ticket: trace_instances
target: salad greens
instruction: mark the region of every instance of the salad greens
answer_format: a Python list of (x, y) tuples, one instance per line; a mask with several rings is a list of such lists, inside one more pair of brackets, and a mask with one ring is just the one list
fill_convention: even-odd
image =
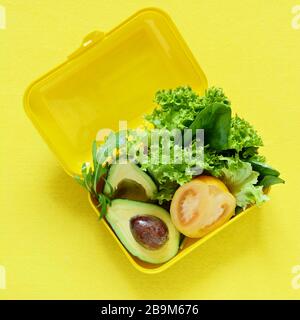
[(160, 129), (166, 129), (171, 130), (176, 128), (181, 129), (189, 128), (194, 121), (199, 112), (207, 107), (211, 107), (215, 103), (221, 103), (225, 105), (230, 105), (230, 102), (220, 88), (212, 88), (208, 90), (204, 96), (200, 97), (189, 87), (179, 87), (175, 89), (161, 90), (156, 93), (154, 101), (157, 103), (158, 107), (153, 110), (152, 114), (146, 115), (145, 118), (148, 122), (152, 123), (155, 128)]
[(261, 137), (257, 133), (253, 127), (245, 120), (236, 115), (236, 116), (231, 119), (231, 127), (228, 142), (228, 149), (232, 149), (237, 151), (237, 152), (241, 151), (246, 148), (257, 148), (263, 145)]
[[(161, 90), (156, 93), (155, 100), (157, 106), (152, 113), (145, 116), (145, 120), (158, 130), (192, 129), (193, 133), (198, 129), (204, 129), (204, 158), (195, 156), (195, 146), (196, 140), (195, 135), (191, 135), (190, 148), (177, 142), (175, 138), (170, 142), (171, 156), (176, 150), (179, 155), (186, 156), (191, 160), (186, 162), (169, 164), (164, 162), (159, 155), (155, 164), (151, 161), (145, 162), (141, 160), (143, 155), (154, 156), (154, 151), (149, 148), (149, 129), (128, 130), (110, 134), (101, 146), (93, 145), (93, 157), (94, 161), (93, 168), (84, 164), (82, 168), (82, 177), (76, 179), (99, 201), (99, 205), (105, 210), (110, 201), (110, 197), (98, 192), (97, 185), (99, 179), (104, 179), (108, 169), (110, 161), (115, 157), (121, 158), (123, 152), (130, 150), (131, 158), (146, 172), (151, 176), (159, 188), (155, 198), (160, 204), (166, 203), (172, 199), (174, 193), (179, 186), (191, 181), (194, 175), (193, 168), (199, 166), (204, 169), (204, 173), (214, 176), (222, 180), (227, 186), (236, 199), (238, 212), (253, 204), (259, 205), (268, 199), (264, 191), (272, 185), (285, 182), (279, 176), (279, 172), (268, 165), (265, 159), (259, 152), (259, 147), (263, 146), (262, 140), (254, 128), (245, 120), (236, 115), (232, 116), (231, 104), (222, 89), (213, 87), (208, 89), (203, 96), (200, 96), (189, 87), (179, 87), (172, 90)], [(115, 143), (116, 137), (120, 138), (118, 144)], [(161, 149), (161, 144), (157, 147)]]
[(222, 158), (226, 163), (222, 171), (221, 178), (231, 192), (235, 197), (237, 202), (237, 206), (244, 208), (250, 205), (255, 204), (259, 205), (269, 198), (264, 194), (263, 190), (263, 186), (257, 186), (258, 179), (259, 173), (253, 170), (251, 164), (248, 162), (241, 161), (237, 156), (235, 157), (226, 157)]
[(193, 130), (194, 133), (196, 129), (204, 129), (205, 133), (205, 142), (209, 145), (211, 149), (216, 150), (226, 150), (228, 147), (228, 140), (230, 131), (231, 121), (231, 108), (223, 103), (213, 103), (205, 108), (199, 112), (195, 119), (192, 123), (189, 128)]
[[(220, 88), (211, 88), (206, 91), (204, 96), (200, 97), (187, 87), (181, 87), (176, 89), (159, 91), (156, 96), (156, 101), (159, 105), (151, 115), (146, 116), (146, 120), (150, 121), (155, 127), (163, 127), (170, 128), (170, 120), (173, 127), (174, 123), (181, 128), (204, 129), (205, 135), (205, 146), (203, 167), (207, 173), (219, 178), (225, 183), (236, 198), (238, 207), (243, 208), (253, 204), (260, 204), (268, 199), (263, 189), (277, 183), (285, 183), (279, 176), (279, 172), (268, 166), (265, 162), (265, 158), (258, 154), (258, 148), (263, 145), (262, 140), (253, 127), (245, 120), (236, 115), (231, 118), (231, 103)], [(166, 167), (148, 168), (145, 164), (142, 168), (149, 171), (159, 181), (160, 191), (157, 198), (161, 201), (171, 199), (175, 183), (182, 184), (192, 179), (187, 176), (183, 179), (181, 174), (184, 170), (181, 165), (178, 169), (174, 166)]]
[(113, 196), (114, 190), (111, 189), (108, 195), (103, 194), (101, 190), (99, 190), (98, 186), (102, 179), (105, 180), (106, 175), (108, 171), (108, 167), (107, 163), (102, 163), (97, 160), (97, 144), (94, 140), (92, 147), (93, 167), (87, 162), (82, 164), (81, 172), (82, 176), (75, 176), (75, 180), (82, 186), (91, 194), (92, 198), (98, 202), (98, 207), (101, 208), (100, 213), (100, 219), (105, 215), (107, 210), (107, 206), (111, 204), (111, 199)]

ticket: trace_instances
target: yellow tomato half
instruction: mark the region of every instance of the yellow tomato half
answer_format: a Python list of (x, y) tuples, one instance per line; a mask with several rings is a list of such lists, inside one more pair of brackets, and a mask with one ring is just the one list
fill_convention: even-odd
[(177, 189), (172, 200), (170, 211), (172, 220), (176, 228), (184, 235), (193, 238), (199, 238), (214, 230), (229, 220), (235, 212), (236, 201), (232, 194), (228, 190), (226, 186), (218, 179), (212, 177), (204, 176), (195, 179)]
[(229, 191), (226, 185), (219, 179), (215, 177), (211, 176), (200, 175), (194, 179), (197, 180), (204, 182), (205, 184), (215, 186), (222, 190), (226, 192), (230, 192)]

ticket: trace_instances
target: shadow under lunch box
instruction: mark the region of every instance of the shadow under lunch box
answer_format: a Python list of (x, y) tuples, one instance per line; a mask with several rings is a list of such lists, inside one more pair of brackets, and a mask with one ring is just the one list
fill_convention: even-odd
[[(144, 114), (154, 108), (153, 97), (158, 90), (172, 88), (183, 85), (188, 85), (202, 95), (207, 87), (206, 77), (169, 16), (161, 10), (154, 8), (148, 8), (138, 12), (112, 30), (106, 33), (95, 31), (87, 35), (78, 49), (74, 52), (60, 65), (31, 84), (24, 95), (24, 105), (27, 114), (41, 135), (59, 160), (66, 172), (72, 176), (80, 174), (82, 162), (91, 161), (91, 145), (100, 129), (105, 128), (117, 130), (120, 120), (126, 120), (130, 123), (137, 125), (136, 118), (141, 120)], [(201, 239), (187, 239), (177, 255), (167, 262), (159, 265), (146, 263), (131, 255), (122, 244), (104, 218), (102, 221), (121, 249), (135, 268), (144, 273), (157, 273), (166, 269), (229, 225), (247, 213), (249, 208), (225, 224)], [(99, 214), (97, 208), (89, 198), (93, 209)]]

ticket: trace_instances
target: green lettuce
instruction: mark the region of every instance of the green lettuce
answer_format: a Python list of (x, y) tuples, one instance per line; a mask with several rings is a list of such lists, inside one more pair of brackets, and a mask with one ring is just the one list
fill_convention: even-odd
[(211, 149), (216, 150), (226, 150), (228, 146), (228, 139), (230, 130), (231, 120), (231, 108), (223, 103), (214, 103), (209, 105), (199, 112), (195, 119), (189, 128), (195, 133), (197, 129), (203, 129), (205, 136), (205, 144), (210, 146)]
[(253, 170), (251, 163), (241, 160), (237, 154), (232, 157), (226, 157), (215, 152), (205, 150), (204, 159), (204, 168), (207, 173), (220, 179), (223, 181), (230, 191), (235, 197), (237, 201), (237, 205), (243, 209), (250, 205), (255, 204), (259, 205), (267, 200), (268, 198), (264, 193), (263, 188), (264, 186), (258, 184), (260, 173)]
[(229, 189), (231, 193), (235, 196), (237, 202), (237, 206), (244, 208), (250, 205), (255, 204), (259, 205), (268, 200), (267, 194), (266, 196), (263, 191), (263, 186), (258, 186), (256, 185), (258, 181), (259, 173), (253, 170), (251, 164), (248, 162), (241, 161), (238, 157), (231, 158), (227, 157), (221, 157), (221, 161), (225, 161), (225, 165), (222, 171), (221, 179), (226, 185)]
[[(192, 134), (189, 148), (183, 146), (174, 139), (170, 140), (170, 154), (173, 161), (165, 162), (161, 151), (162, 145), (155, 151), (150, 148), (151, 136), (149, 130), (125, 130), (110, 134), (96, 152), (94, 144), (93, 151), (95, 172), (84, 165), (82, 173), (83, 179), (77, 180), (97, 196), (96, 188), (100, 175), (105, 176), (101, 170), (107, 170), (108, 166), (116, 157), (121, 161), (124, 154), (129, 154), (129, 160), (136, 163), (153, 178), (158, 187), (158, 191), (155, 198), (160, 204), (170, 201), (178, 187), (190, 181), (196, 175), (195, 168), (203, 168), (204, 173), (217, 177), (225, 183), (237, 200), (237, 206), (242, 209), (254, 204), (261, 204), (269, 198), (264, 194), (264, 189), (274, 184), (285, 182), (279, 177), (279, 172), (268, 165), (264, 156), (259, 153), (259, 149), (263, 144), (262, 139), (250, 123), (238, 116), (231, 117), (231, 104), (222, 89), (213, 87), (206, 90), (204, 95), (200, 96), (189, 87), (179, 87), (174, 89), (158, 91), (155, 96), (156, 107), (151, 114), (145, 116), (146, 120), (158, 130), (171, 130), (176, 129), (183, 130), (190, 127), (194, 133), (196, 129), (204, 129), (204, 158), (195, 156), (195, 139)], [(191, 159), (180, 163), (174, 163), (174, 154), (179, 155), (184, 159)], [(98, 201), (102, 200), (102, 207), (106, 206), (107, 200), (100, 197)], [(149, 161), (153, 156), (157, 157), (156, 162)]]
[[(172, 199), (173, 195), (178, 187), (192, 180), (195, 174), (195, 169), (199, 175), (202, 171), (203, 165), (203, 159), (195, 156), (195, 147), (194, 143), (188, 148), (183, 148), (182, 146), (176, 145), (171, 146), (170, 152), (171, 156), (176, 151), (181, 154), (182, 159), (189, 159), (188, 161), (184, 161), (180, 164), (172, 163), (175, 158), (171, 157), (172, 160), (170, 164), (167, 164), (160, 162), (156, 164), (149, 162), (142, 164), (141, 167), (144, 171), (147, 171), (157, 184), (158, 188), (158, 194), (154, 197), (161, 203), (164, 201), (169, 201)], [(151, 150), (149, 155), (151, 156)]]
[(158, 91), (155, 96), (155, 101), (158, 105), (151, 114), (145, 116), (146, 120), (154, 125), (155, 128), (160, 129), (164, 128), (170, 130), (177, 128), (181, 130), (190, 126), (200, 111), (214, 103), (222, 103), (229, 106), (230, 104), (222, 89), (213, 87), (208, 89), (202, 97), (197, 94), (189, 87), (185, 86), (174, 89)]
[(264, 146), (261, 137), (257, 133), (255, 129), (245, 120), (241, 118), (236, 115), (236, 116), (231, 119), (231, 125), (230, 132), (228, 140), (228, 149), (233, 149), (237, 151), (237, 152), (241, 151), (246, 148), (250, 148)]
[(258, 185), (265, 187), (263, 188), (267, 188), (275, 184), (284, 183), (286, 182), (278, 176), (280, 175), (279, 171), (273, 168), (267, 164), (263, 161), (256, 159), (252, 157), (250, 160), (249, 160), (254, 170), (255, 170), (260, 173), (259, 174), (259, 180)]
[[(155, 198), (160, 203), (171, 200), (176, 189), (180, 186), (190, 181), (195, 174), (200, 174), (204, 166), (202, 157), (197, 155), (203, 152), (198, 144), (198, 153), (196, 153), (196, 142), (194, 139), (189, 146), (183, 147), (183, 145), (170, 140), (170, 161), (164, 158), (161, 139), (157, 150), (151, 150), (151, 133), (148, 129), (140, 130), (129, 130), (110, 134), (99, 148), (97, 154), (98, 162), (102, 163), (108, 160), (111, 162), (114, 160), (122, 161), (122, 156), (127, 154), (130, 160), (137, 164), (146, 172), (150, 175), (158, 187), (158, 192)], [(163, 131), (158, 130), (157, 134), (161, 136)], [(118, 153), (113, 152), (118, 148)]]

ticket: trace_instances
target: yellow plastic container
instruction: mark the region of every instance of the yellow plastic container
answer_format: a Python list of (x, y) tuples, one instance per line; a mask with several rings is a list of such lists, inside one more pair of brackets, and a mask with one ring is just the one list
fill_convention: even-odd
[[(201, 94), (207, 87), (207, 79), (186, 44), (168, 15), (158, 9), (150, 8), (138, 12), (112, 30), (106, 33), (95, 31), (85, 37), (80, 47), (68, 57), (66, 61), (31, 84), (24, 95), (24, 106), (27, 114), (42, 136), (59, 160), (67, 173), (71, 175), (79, 174), (83, 162), (91, 160), (91, 145), (99, 130), (103, 128), (118, 129), (119, 120), (125, 120), (134, 123), (153, 107), (153, 96), (158, 89), (171, 88), (181, 85), (188, 85)], [(241, 218), (247, 212), (243, 212), (218, 229), (201, 239), (197, 240), (190, 239), (186, 241), (182, 250), (172, 260), (160, 265), (156, 265), (145, 263), (135, 258), (126, 250), (105, 220), (102, 221), (134, 267), (145, 273), (155, 273), (163, 271), (237, 219)], [(97, 209), (90, 200), (91, 204), (97, 213)]]

